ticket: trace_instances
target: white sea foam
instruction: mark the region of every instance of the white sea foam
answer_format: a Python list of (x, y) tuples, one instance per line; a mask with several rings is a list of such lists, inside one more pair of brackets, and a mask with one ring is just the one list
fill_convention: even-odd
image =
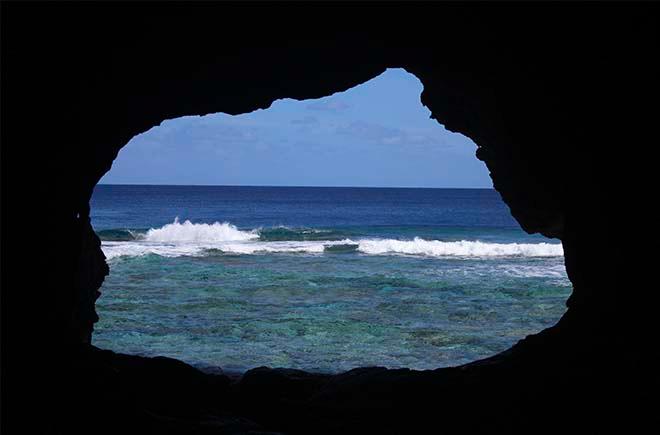
[(275, 241), (273, 242), (235, 243), (229, 244), (223, 244), (217, 248), (226, 253), (241, 254), (274, 253), (320, 253), (324, 252), (326, 246), (331, 246), (338, 242), (333, 242), (285, 241)]
[(510, 276), (518, 278), (548, 278), (567, 279), (565, 267), (563, 264), (551, 265), (544, 264), (542, 265), (517, 265), (505, 264), (498, 267), (498, 271)]
[(398, 254), (421, 255), (435, 257), (457, 256), (466, 257), (491, 257), (514, 256), (537, 257), (563, 256), (563, 249), (561, 244), (540, 243), (534, 244), (504, 243), (486, 243), (478, 241), (464, 241), (449, 242), (434, 240), (427, 240), (416, 237), (412, 240), (398, 240), (388, 239), (360, 240), (358, 250), (364, 253), (377, 255), (390, 254)]
[(358, 252), (369, 255), (412, 255), (432, 257), (505, 257), (510, 256), (537, 257), (554, 257), (563, 255), (562, 244), (540, 243), (533, 244), (505, 243), (488, 243), (477, 241), (459, 241), (451, 242), (416, 238), (412, 240), (372, 239), (329, 241), (259, 241), (259, 230), (242, 231), (228, 222), (208, 224), (201, 223), (195, 224), (187, 220), (181, 224), (177, 218), (173, 223), (149, 231), (133, 241), (104, 241), (101, 247), (108, 259), (124, 256), (137, 256), (152, 254), (168, 257), (207, 255), (212, 250), (230, 254), (289, 253), (302, 253), (319, 254), (331, 247), (341, 245), (353, 245)]
[(157, 229), (151, 229), (143, 236), (143, 240), (151, 242), (178, 242), (213, 243), (232, 241), (245, 241), (259, 238), (259, 234), (257, 230), (247, 231), (241, 231), (235, 226), (226, 222), (222, 223), (216, 222), (212, 224), (199, 223), (195, 224), (187, 220), (182, 223), (176, 218), (174, 222)]
[(196, 256), (204, 255), (205, 249), (203, 246), (192, 244), (173, 244), (141, 242), (114, 242), (104, 241), (102, 244), (102, 249), (105, 255), (108, 260), (123, 256), (128, 256), (132, 257), (150, 254), (154, 254), (165, 257)]
[(154, 254), (165, 257), (192, 256), (200, 256), (207, 255), (212, 250), (220, 251), (227, 254), (242, 254), (247, 255), (265, 253), (303, 253), (316, 254), (323, 253), (326, 247), (344, 243), (339, 241), (285, 241), (263, 242), (254, 241), (236, 242), (198, 243), (185, 242), (181, 243), (164, 243), (135, 241), (137, 242), (103, 242), (102, 249), (107, 259), (111, 259), (123, 256), (138, 256), (150, 254)]

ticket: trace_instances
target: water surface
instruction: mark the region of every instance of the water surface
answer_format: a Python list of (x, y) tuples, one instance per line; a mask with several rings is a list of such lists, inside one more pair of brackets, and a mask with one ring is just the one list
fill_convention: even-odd
[(92, 222), (101, 239), (111, 270), (96, 306), (100, 316), (92, 341), (98, 346), (128, 353), (171, 356), (196, 365), (242, 371), (262, 365), (331, 372), (372, 365), (425, 369), (464, 363), (502, 351), (520, 339), (555, 323), (563, 313), (570, 288), (563, 265), (562, 248), (558, 241), (522, 232), (496, 191), (487, 189), (302, 188), (194, 186), (134, 186), (98, 185), (92, 200)]

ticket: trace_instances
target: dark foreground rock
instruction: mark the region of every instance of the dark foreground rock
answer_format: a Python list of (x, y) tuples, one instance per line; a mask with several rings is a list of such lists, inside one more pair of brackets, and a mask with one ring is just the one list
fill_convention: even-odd
[[(427, 433), (577, 431), (635, 433), (645, 426), (657, 429), (658, 367), (655, 243), (648, 242), (657, 227), (655, 180), (660, 92), (658, 4), (510, 4), (354, 5), (196, 4), (143, 5), (2, 3), (2, 399), (3, 433), (180, 433)], [(332, 376), (259, 368), (239, 379), (204, 373), (171, 359), (130, 357), (90, 347), (100, 284), (108, 270), (90, 222), (90, 197), (95, 186), (130, 139), (167, 119), (221, 112), (235, 115), (265, 108), (279, 98), (315, 99), (362, 84), (390, 67), (402, 67), (419, 78), (424, 87), (421, 99), (439, 123), (474, 140), (497, 189), (524, 231), (561, 239), (572, 290), (567, 313), (556, 326), (529, 338), (498, 356), (461, 367), (422, 371), (363, 368)]]
[[(120, 354), (86, 345), (78, 349), (69, 370), (76, 397), (91, 397), (58, 424), (62, 433), (84, 433), (92, 428), (94, 433), (149, 432), (186, 434), (339, 433), (423, 433), (429, 430), (491, 433), (503, 431), (562, 431), (567, 425), (580, 430), (622, 429), (639, 431), (648, 423), (657, 386), (646, 377), (642, 366), (637, 373), (623, 363), (587, 358), (597, 349), (585, 349), (584, 343), (571, 343), (557, 338), (561, 331), (552, 330), (524, 340), (505, 353), (464, 366), (425, 371), (402, 369), (389, 370), (381, 367), (361, 368), (335, 375), (307, 373), (299, 370), (259, 367), (237, 377), (205, 373), (177, 360), (162, 357), (150, 358)], [(611, 374), (623, 369), (628, 370), (624, 382)]]

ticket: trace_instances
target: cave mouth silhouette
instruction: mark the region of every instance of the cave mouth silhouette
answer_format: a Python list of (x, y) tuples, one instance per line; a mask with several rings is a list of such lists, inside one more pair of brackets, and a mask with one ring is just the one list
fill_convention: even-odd
[[(417, 7), (296, 5), (295, 11), (268, 5), (170, 5), (157, 8), (135, 5), (25, 4), (2, 2), (3, 109), (3, 181), (9, 178), (6, 210), (13, 210), (11, 230), (2, 232), (4, 257), (2, 306), (3, 386), (25, 401), (25, 414), (12, 420), (23, 429), (28, 423), (47, 433), (175, 432), (180, 434), (269, 430), (293, 433), (426, 433), (440, 430), (484, 433), (535, 428), (638, 432), (654, 424), (657, 369), (653, 344), (657, 339), (651, 294), (630, 229), (654, 228), (642, 211), (652, 194), (636, 202), (647, 183), (639, 163), (653, 164), (650, 147), (657, 135), (658, 64), (658, 9), (656, 5), (492, 5), (442, 4)], [(267, 107), (278, 98), (313, 99), (353, 87), (393, 66), (403, 67), (424, 82), (423, 104), (451, 130), (470, 136), (478, 144), (477, 157), (488, 165), (495, 188), (525, 231), (562, 239), (566, 269), (573, 286), (566, 313), (556, 325), (527, 338), (499, 355), (462, 366), (423, 371), (364, 368), (328, 377), (297, 371), (253, 369), (235, 383), (219, 375), (206, 375), (181, 362), (166, 358), (144, 358), (100, 350), (89, 344), (97, 291), (107, 270), (89, 220), (89, 203), (94, 187), (129, 139), (166, 119), (212, 113), (244, 113)], [(53, 231), (17, 231), (29, 222), (42, 229), (45, 209)]]
[[(217, 114), (168, 120), (129, 141), (97, 188), (91, 202), (91, 218), (111, 270), (96, 305), (100, 320), (95, 326), (91, 342), (98, 347), (134, 354), (173, 357), (205, 369), (241, 373), (258, 366), (283, 367), (333, 374), (364, 366), (427, 369), (464, 364), (502, 352), (519, 340), (556, 323), (564, 312), (570, 284), (565, 274), (561, 246), (522, 231), (495, 190), (405, 190), (382, 187), (406, 185), (405, 173), (415, 181), (442, 187), (444, 183), (491, 183), (486, 168), (473, 156), (477, 146), (464, 136), (446, 131), (419, 101), (423, 83), (404, 70), (387, 69), (383, 74), (348, 90), (315, 100), (277, 100), (267, 109), (240, 115)], [(304, 172), (318, 174), (329, 169), (320, 182), (290, 177), (292, 186), (328, 184), (326, 189), (249, 188)], [(337, 180), (348, 186), (368, 172), (386, 185), (375, 190), (334, 188)], [(241, 171), (255, 178), (270, 168), (274, 179), (248, 179), (248, 187), (233, 186), (222, 173)], [(317, 198), (328, 195), (335, 198), (326, 204)]]

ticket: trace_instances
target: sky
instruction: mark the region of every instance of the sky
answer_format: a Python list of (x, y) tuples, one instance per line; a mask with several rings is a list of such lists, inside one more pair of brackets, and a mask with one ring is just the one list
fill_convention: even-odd
[(111, 169), (101, 180), (101, 184), (239, 185), (268, 186), (331, 186), (492, 188), (492, 182), (484, 163), (475, 158), (475, 143), (461, 134), (450, 132), (430, 117), (431, 112), (419, 101), (423, 86), (416, 77), (402, 69), (388, 69), (382, 74), (363, 84), (343, 92), (315, 100), (280, 99), (274, 102), (270, 108), (234, 116), (220, 113), (203, 116), (189, 116), (163, 121), (160, 125), (134, 137), (120, 152)]

